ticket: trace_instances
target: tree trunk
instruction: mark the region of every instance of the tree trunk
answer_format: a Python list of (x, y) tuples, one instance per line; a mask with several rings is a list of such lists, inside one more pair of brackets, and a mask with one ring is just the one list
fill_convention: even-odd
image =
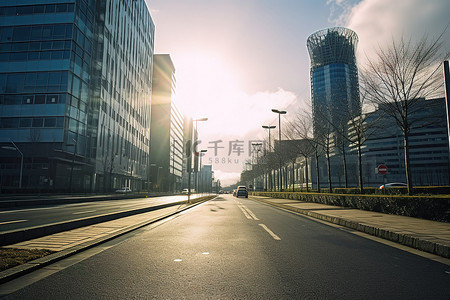
[(408, 191), (408, 195), (412, 195), (413, 193), (413, 189), (411, 177), (411, 173), (409, 161), (410, 161), (409, 152), (409, 138), (408, 133), (404, 132), (404, 144), (405, 162), (406, 180)]
[(331, 172), (330, 159), (330, 155), (329, 151), (326, 152), (327, 162), (327, 166), (328, 178), (329, 188), (329, 192), (332, 193), (332, 189), (331, 176)]
[(319, 164), (319, 156), (316, 150), (315, 156), (316, 164), (316, 168), (317, 184), (317, 190), (319, 194), (320, 192), (320, 181)]
[(305, 166), (306, 177), (305, 175), (306, 179), (305, 177), (306, 181), (306, 192), (309, 192), (309, 177), (308, 170), (309, 172), (308, 167), (308, 159), (305, 155), (305, 164), (306, 168)]
[(346, 155), (345, 146), (345, 142), (343, 142), (342, 145), (343, 162), (344, 174), (345, 184), (345, 188), (348, 188), (348, 173), (347, 166)]
[(285, 176), (285, 190), (288, 191), (288, 166), (285, 166), (284, 170)]
[(292, 192), (295, 192), (295, 159), (292, 163)]
[(363, 193), (364, 191), (363, 185), (362, 170), (362, 158), (361, 149), (361, 145), (362, 144), (358, 143), (358, 173), (359, 185), (360, 193)]

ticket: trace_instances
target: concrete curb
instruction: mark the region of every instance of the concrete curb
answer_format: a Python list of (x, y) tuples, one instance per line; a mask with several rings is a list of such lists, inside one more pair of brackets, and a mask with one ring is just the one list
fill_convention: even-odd
[[(86, 242), (65, 250), (54, 253), (49, 255), (0, 272), (0, 284), (2, 284), (39, 269), (58, 261), (86, 250), (138, 229), (157, 222), (191, 208), (205, 202), (213, 199), (218, 196), (208, 196), (195, 199), (191, 199), (192, 204), (180, 210), (161, 216), (159, 216), (153, 219), (129, 226), (119, 231), (92, 241)], [(187, 201), (184, 201), (186, 205)], [(178, 201), (177, 204), (181, 204)]]
[(398, 233), (387, 229), (383, 229), (342, 218), (329, 216), (319, 213), (303, 209), (293, 207), (288, 205), (275, 203), (264, 199), (251, 197), (252, 200), (259, 201), (274, 206), (282, 208), (287, 210), (292, 211), (325, 221), (346, 227), (368, 234), (391, 241), (413, 248), (440, 256), (446, 258), (450, 258), (450, 248), (449, 246), (434, 242), (425, 240), (406, 234)]
[(45, 196), (39, 196), (33, 199), (27, 199), (17, 198), (19, 199), (6, 200), (0, 199), (0, 208), (12, 208), (32, 206), (46, 205), (50, 205), (67, 204), (84, 202), (117, 200), (135, 198), (143, 198), (165, 196), (174, 195), (166, 193), (156, 194), (139, 194), (133, 193), (131, 194), (116, 194), (94, 195), (72, 196), (61, 196), (51, 197), (51, 195)]

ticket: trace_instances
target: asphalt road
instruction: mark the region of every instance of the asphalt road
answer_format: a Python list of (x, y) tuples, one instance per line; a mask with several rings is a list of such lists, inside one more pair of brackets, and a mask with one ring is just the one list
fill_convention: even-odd
[(179, 201), (187, 200), (187, 195), (180, 195), (176, 196), (169, 196), (146, 198), (127, 199), (121, 200), (99, 201), (57, 205), (44, 206), (29, 208), (10, 209), (0, 211), (0, 233), (5, 231), (22, 229), (37, 226), (95, 216), (142, 208)]
[(450, 267), (427, 259), (324, 224), (247, 199), (225, 195), (207, 202), (157, 226), (151, 226), (36, 272), (27, 277), (0, 286), (0, 295), (10, 293), (4, 299), (450, 299)]

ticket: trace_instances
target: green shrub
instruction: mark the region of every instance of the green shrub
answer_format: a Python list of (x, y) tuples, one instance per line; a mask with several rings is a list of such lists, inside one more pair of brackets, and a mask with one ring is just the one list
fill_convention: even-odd
[(450, 197), (441, 197), (435, 196), (431, 197), (421, 196), (393, 195), (367, 195), (327, 193), (304, 193), (282, 192), (253, 192), (252, 195), (298, 200), (308, 202), (318, 203), (337, 206), (348, 207), (377, 212), (407, 216), (446, 222), (450, 222)]

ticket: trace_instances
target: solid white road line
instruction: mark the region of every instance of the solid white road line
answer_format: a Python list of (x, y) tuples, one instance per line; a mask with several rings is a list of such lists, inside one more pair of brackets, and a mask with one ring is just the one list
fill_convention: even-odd
[(91, 210), (89, 211), (75, 212), (71, 214), (77, 215), (78, 214), (82, 214), (94, 212), (97, 210)]
[(0, 222), (0, 226), (1, 225), (16, 223), (25, 222), (29, 220), (13, 220), (15, 221)]
[(239, 205), (238, 203), (238, 206), (246, 217), (251, 220), (252, 218), (248, 213), (242, 206), (243, 205)]
[(276, 240), (281, 240), (281, 238), (279, 237), (269, 229), (266, 225), (263, 224), (259, 224), (259, 226), (260, 226), (264, 229)]
[(254, 213), (239, 201), (238, 200), (234, 200), (236, 201), (238, 206), (246, 217), (247, 217), (247, 219), (259, 220)]
[(246, 207), (244, 205), (244, 209), (247, 210), (248, 213), (252, 216), (254, 220), (259, 220), (253, 212)]

